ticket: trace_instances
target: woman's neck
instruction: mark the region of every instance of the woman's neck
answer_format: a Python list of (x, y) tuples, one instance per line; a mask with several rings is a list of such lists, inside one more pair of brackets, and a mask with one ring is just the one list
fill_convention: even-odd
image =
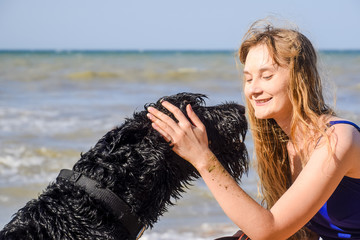
[(277, 123), (289, 138), (289, 144), (293, 145), (298, 153), (302, 152), (303, 156), (308, 156), (313, 150), (317, 142), (322, 135), (322, 133), (318, 130), (326, 130), (326, 123), (335, 117), (327, 115), (323, 115), (318, 117), (317, 121), (312, 124), (310, 120), (305, 122), (299, 121), (295, 123), (294, 129), (291, 129), (292, 119), (290, 118), (286, 120), (281, 121), (277, 121)]
[(280, 119), (281, 118), (274, 119), (279, 126), (285, 133), (290, 139), (291, 135), (291, 129), (292, 115), (289, 115), (285, 117)]
[(280, 120), (276, 119), (275, 120), (279, 126), (285, 133), (287, 135), (290, 142), (299, 148), (301, 146), (308, 145), (304, 143), (306, 143), (315, 135), (314, 128), (310, 127), (304, 123), (300, 121), (297, 122), (293, 129), (292, 128), (292, 116), (288, 116), (287, 118), (284, 118)]

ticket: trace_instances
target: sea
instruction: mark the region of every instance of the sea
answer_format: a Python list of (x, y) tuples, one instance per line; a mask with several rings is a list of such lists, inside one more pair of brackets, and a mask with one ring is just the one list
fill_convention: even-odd
[[(12, 215), (28, 201), (37, 197), (50, 182), (54, 181), (60, 169), (71, 168), (80, 157), (80, 153), (88, 151), (107, 131), (120, 124), (135, 112), (144, 110), (144, 104), (157, 101), (161, 97), (182, 92), (202, 93), (208, 95), (207, 104), (209, 106), (231, 101), (244, 105), (244, 96), (242, 92), (242, 67), (237, 58), (236, 50), (160, 51), (29, 51), (0, 51), (0, 229), (11, 220)], [(183, 195), (159, 220), (152, 229), (145, 230), (142, 240), (208, 240), (235, 233), (238, 229), (225, 215), (202, 180), (198, 179)], [(324, 81), (325, 98), (340, 116), (360, 124), (360, 51), (342, 51), (319, 51), (319, 68)], [(257, 184), (258, 178), (252, 167), (248, 174), (243, 177), (240, 186), (251, 196), (258, 201)], [(253, 149), (250, 131), (245, 139), (251, 160)]]

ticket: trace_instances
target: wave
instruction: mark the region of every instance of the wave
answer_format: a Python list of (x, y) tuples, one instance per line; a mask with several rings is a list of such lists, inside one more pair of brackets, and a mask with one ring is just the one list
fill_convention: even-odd
[(168, 70), (162, 69), (138, 69), (132, 68), (117, 72), (97, 71), (90, 70), (88, 71), (74, 72), (66, 75), (66, 79), (77, 80), (85, 80), (108, 79), (115, 79), (128, 81), (161, 80), (194, 80), (200, 77), (207, 72), (202, 72), (198, 69), (193, 67), (181, 67), (177, 68)]
[(85, 71), (81, 72), (77, 72), (66, 75), (68, 76), (66, 77), (75, 80), (83, 80), (100, 79), (112, 79), (119, 78), (121, 75), (117, 73), (113, 72), (104, 72), (88, 71)]
[(21, 186), (25, 184), (44, 183), (51, 181), (61, 168), (70, 168), (73, 163), (80, 157), (80, 153), (78, 151), (69, 149), (65, 150), (50, 149), (43, 147), (33, 149), (29, 147), (15, 145), (1, 150), (0, 157), (0, 187)]
[[(83, 136), (87, 137), (92, 132), (96, 131), (105, 132), (112, 128), (121, 114), (107, 115), (109, 121), (104, 121), (104, 118), (95, 116), (84, 116), (81, 114), (75, 115), (73, 111), (77, 112), (81, 111), (81, 103), (76, 103), (70, 102), (61, 107), (59, 103), (54, 103), (54, 105), (46, 108), (32, 109), (25, 109), (24, 107), (14, 108), (10, 107), (4, 108), (0, 108), (0, 133), (4, 134), (34, 137), (41, 135), (46, 136), (66, 136), (70, 137)], [(87, 108), (82, 111), (91, 111), (93, 108)], [(70, 108), (77, 105), (79, 108)], [(116, 119), (111, 123), (111, 118)]]

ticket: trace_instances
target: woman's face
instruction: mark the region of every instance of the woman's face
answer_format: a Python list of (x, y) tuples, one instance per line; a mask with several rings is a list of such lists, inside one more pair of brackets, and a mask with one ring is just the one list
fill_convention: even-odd
[(287, 67), (283, 67), (276, 64), (270, 54), (266, 45), (261, 44), (255, 46), (250, 49), (246, 58), (244, 69), (244, 82), (245, 80), (244, 89), (245, 95), (250, 102), (255, 112), (255, 117), (261, 119), (268, 119), (272, 118), (280, 124), (280, 121), (290, 121), (292, 112), (292, 105), (289, 98), (288, 90), (288, 86), (290, 79), (290, 71)]

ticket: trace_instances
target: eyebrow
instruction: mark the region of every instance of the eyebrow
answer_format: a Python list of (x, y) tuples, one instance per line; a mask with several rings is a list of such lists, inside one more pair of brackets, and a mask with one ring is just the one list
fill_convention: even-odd
[[(267, 71), (272, 71), (276, 68), (272, 65), (272, 67), (266, 66), (259, 69), (259, 73), (260, 71), (261, 73)], [(249, 71), (245, 70), (244, 69), (243, 73), (246, 74), (252, 75), (251, 74)]]

